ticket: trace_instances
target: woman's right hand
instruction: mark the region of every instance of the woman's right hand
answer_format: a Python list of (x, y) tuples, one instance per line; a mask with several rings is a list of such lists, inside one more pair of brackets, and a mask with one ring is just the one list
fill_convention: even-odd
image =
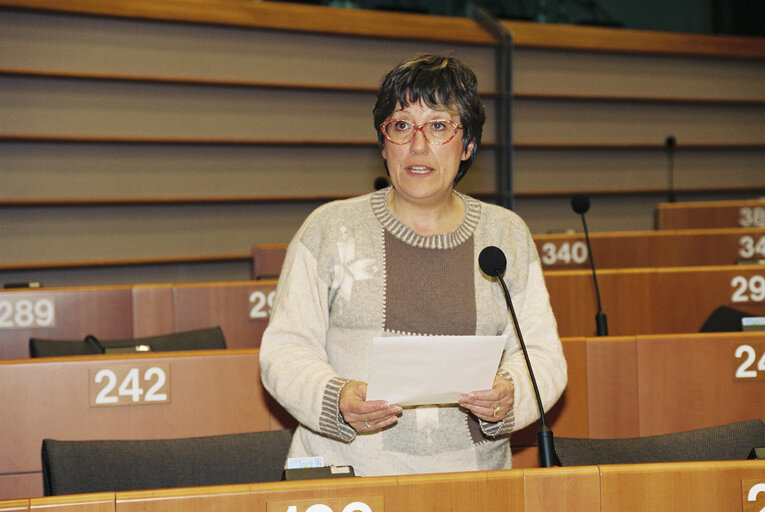
[(403, 410), (399, 405), (391, 405), (381, 400), (366, 402), (367, 383), (359, 381), (350, 381), (343, 388), (340, 395), (339, 407), (345, 421), (349, 424), (359, 433), (368, 433), (375, 432), (396, 423), (399, 415)]

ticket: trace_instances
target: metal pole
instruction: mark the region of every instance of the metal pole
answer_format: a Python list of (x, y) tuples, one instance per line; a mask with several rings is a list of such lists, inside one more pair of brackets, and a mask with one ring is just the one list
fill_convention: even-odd
[(477, 22), (498, 41), (496, 65), (497, 92), (498, 96), (496, 113), (497, 151), (496, 177), (497, 189), (500, 204), (509, 209), (514, 210), (513, 171), (512, 114), (513, 114), (512, 73), (513, 41), (510, 33), (499, 20), (484, 8), (471, 3), (472, 18)]

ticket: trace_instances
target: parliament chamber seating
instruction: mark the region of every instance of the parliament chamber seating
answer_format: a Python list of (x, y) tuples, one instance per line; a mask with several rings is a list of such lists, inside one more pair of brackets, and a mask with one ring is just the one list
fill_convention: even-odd
[[(259, 376), (258, 349), (231, 349), (223, 350), (55, 358), (0, 361), (0, 401), (6, 421), (0, 422), (0, 437), (5, 441), (0, 457), (0, 499), (43, 495), (40, 447), (43, 439), (108, 440), (140, 440), (214, 436), (295, 428), (295, 421), (263, 389)], [(627, 438), (667, 434), (751, 419), (765, 395), (765, 373), (746, 363), (750, 352), (756, 359), (765, 356), (765, 332), (745, 332), (621, 337), (564, 338), (563, 347), (569, 368), (569, 384), (560, 401), (547, 413), (548, 422), (557, 437), (596, 438)], [(512, 435), (515, 467), (536, 467), (536, 424)], [(708, 406), (697, 406), (700, 396)], [(149, 395), (151, 387), (162, 384)]]
[[(22, 313), (14, 317), (24, 321), (0, 331), (0, 359), (25, 358), (29, 356), (29, 339), (82, 339), (89, 334), (104, 340), (122, 340), (220, 326), (228, 348), (257, 348), (268, 322), (276, 285), (274, 280), (255, 281), (62, 288), (0, 291), (0, 302), (8, 309)], [(699, 332), (706, 321), (719, 306), (728, 306), (752, 316), (765, 316), (765, 267), (758, 265), (728, 265), (720, 266), (601, 269), (597, 274), (603, 308), (608, 317), (609, 335), (626, 335)], [(545, 277), (560, 335), (564, 337), (594, 335), (597, 304), (591, 271), (585, 270), (547, 270)]]

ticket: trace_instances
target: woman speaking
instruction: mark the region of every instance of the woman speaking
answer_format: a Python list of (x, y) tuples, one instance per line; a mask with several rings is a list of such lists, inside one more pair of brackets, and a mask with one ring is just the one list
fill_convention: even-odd
[[(474, 73), (453, 57), (418, 55), (399, 64), (383, 78), (373, 112), (375, 129), (392, 186), (364, 196), (325, 204), (309, 216), (291, 241), (279, 280), (270, 322), (263, 336), (260, 355), (262, 380), (268, 391), (299, 421), (289, 457), (322, 456), (326, 465), (351, 465), (360, 476), (445, 472), (511, 468), (509, 433), (529, 425), (539, 416), (527, 370), (500, 287), (477, 267), (478, 253), (489, 244), (501, 248), (508, 258), (506, 277), (545, 408), (552, 407), (566, 386), (567, 369), (536, 249), (526, 224), (510, 210), (484, 203), (453, 190), (470, 167), (480, 143), (485, 116)], [(365, 400), (373, 337), (401, 335), (507, 335), (507, 342), (491, 390), (465, 390), (458, 403), (406, 408), (378, 400)]]

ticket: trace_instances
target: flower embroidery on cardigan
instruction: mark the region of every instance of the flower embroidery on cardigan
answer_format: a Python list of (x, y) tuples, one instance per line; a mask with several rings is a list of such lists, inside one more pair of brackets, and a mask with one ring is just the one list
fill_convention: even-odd
[(351, 239), (346, 239), (337, 243), (339, 264), (333, 266), (333, 272), (334, 276), (331, 286), (331, 294), (338, 290), (341, 298), (346, 301), (350, 301), (351, 297), (353, 284), (357, 281), (372, 279), (374, 271), (374, 259), (369, 258), (365, 259), (355, 259), (355, 242)]

